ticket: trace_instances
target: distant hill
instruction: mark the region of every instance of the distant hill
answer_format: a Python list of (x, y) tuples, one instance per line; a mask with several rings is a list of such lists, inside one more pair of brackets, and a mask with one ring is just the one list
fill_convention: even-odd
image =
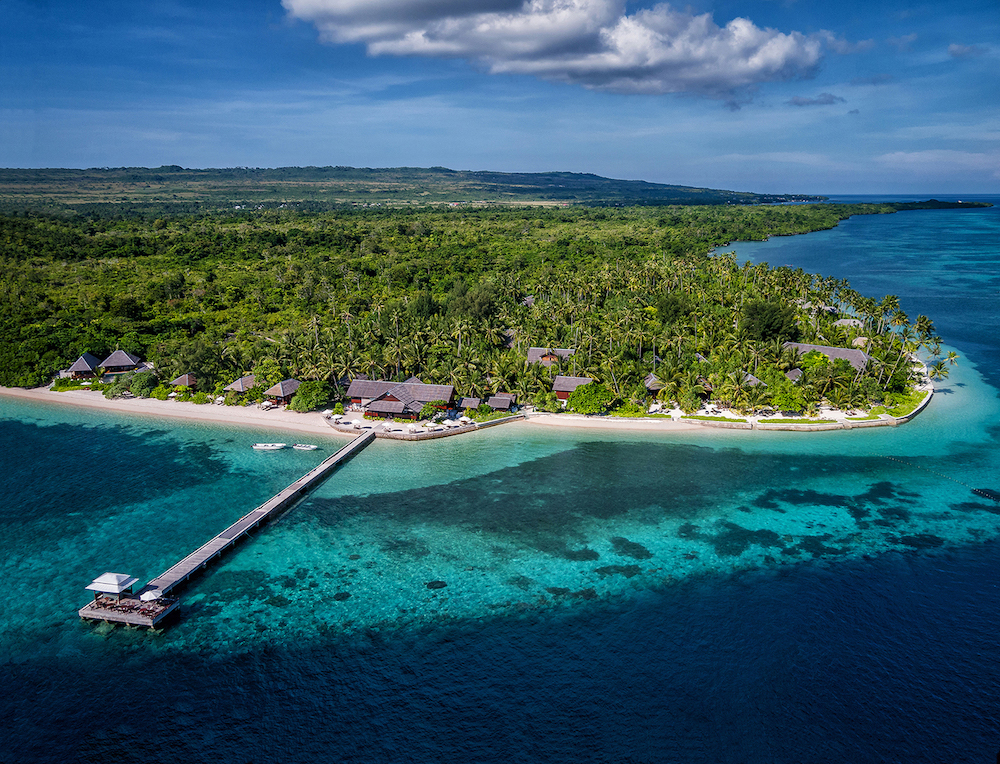
[(611, 179), (591, 174), (561, 172), (539, 173), (505, 173), (485, 171), (458, 171), (445, 168), (383, 168), (319, 167), (188, 169), (174, 165), (156, 168), (0, 169), (0, 208), (84, 208), (91, 205), (119, 205), (145, 207), (171, 206), (196, 208), (245, 205), (270, 207), (285, 204), (318, 208), (351, 205), (384, 205), (395, 206), (452, 203), (583, 205), (751, 204), (824, 201), (825, 196), (773, 195)]

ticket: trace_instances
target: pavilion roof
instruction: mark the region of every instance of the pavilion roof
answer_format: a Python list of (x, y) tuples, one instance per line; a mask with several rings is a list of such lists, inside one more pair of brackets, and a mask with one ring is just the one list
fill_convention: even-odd
[(553, 392), (572, 392), (580, 386), (591, 383), (594, 379), (586, 377), (578, 377), (558, 375), (553, 382)]
[(141, 360), (139, 356), (134, 355), (122, 350), (116, 350), (107, 358), (101, 362), (100, 366), (105, 368), (110, 367), (119, 367), (134, 366), (138, 364)]
[(294, 394), (301, 384), (298, 380), (292, 379), (286, 379), (276, 384), (264, 391), (264, 395), (282, 398), (290, 396)]
[(243, 376), (224, 388), (225, 391), (245, 392), (251, 389), (255, 386), (255, 375), (251, 374)]
[(847, 360), (857, 371), (865, 368), (871, 356), (861, 350), (802, 343), (785, 342), (784, 348), (793, 347), (802, 355), (812, 351), (818, 351), (832, 360), (841, 359)]
[(73, 372), (94, 372), (101, 364), (100, 360), (88, 352), (84, 352), (73, 365), (69, 367), (68, 371)]
[(138, 578), (125, 574), (107, 572), (95, 579), (85, 589), (104, 593), (119, 594), (138, 582)]

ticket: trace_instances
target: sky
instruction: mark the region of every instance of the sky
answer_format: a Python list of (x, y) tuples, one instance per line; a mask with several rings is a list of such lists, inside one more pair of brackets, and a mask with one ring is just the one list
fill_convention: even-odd
[(686, 5), (616, 0), (6, 0), (0, 0), (0, 167), (151, 167), (408, 166), (513, 172), (588, 171), (606, 177), (764, 193), (857, 194), (991, 194), (1000, 190), (1000, 1), (838, 0), (698, 0)]

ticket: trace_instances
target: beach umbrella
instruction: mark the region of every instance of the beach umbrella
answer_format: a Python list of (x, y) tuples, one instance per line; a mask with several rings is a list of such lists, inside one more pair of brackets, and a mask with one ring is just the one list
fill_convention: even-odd
[(143, 592), (140, 596), (140, 600), (145, 601), (149, 601), (156, 600), (163, 596), (162, 591), (156, 589)]

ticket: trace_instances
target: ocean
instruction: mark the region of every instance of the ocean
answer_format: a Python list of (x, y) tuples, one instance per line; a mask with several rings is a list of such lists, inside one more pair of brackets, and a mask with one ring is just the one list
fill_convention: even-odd
[(159, 634), (81, 623), (75, 612), (90, 596), (82, 587), (107, 570), (151, 578), (304, 472), (345, 441), (331, 435), (318, 452), (253, 452), (252, 441), (299, 440), (298, 435), (136, 417), (0, 398), (0, 549), (4, 597), (0, 617), (0, 761), (435, 762), (991, 762), (1000, 748), (1000, 589), (1000, 505), (972, 489), (1000, 492), (1000, 335), (996, 334), (1000, 274), (1000, 210), (922, 211), (852, 218), (831, 231), (732, 246), (740, 257), (846, 278), (864, 295), (896, 294), (911, 318), (925, 312), (960, 359), (926, 411), (905, 427), (822, 433), (748, 432), (612, 433), (519, 424), (422, 444), (376, 441), (306, 500), (186, 589), (180, 622)]

